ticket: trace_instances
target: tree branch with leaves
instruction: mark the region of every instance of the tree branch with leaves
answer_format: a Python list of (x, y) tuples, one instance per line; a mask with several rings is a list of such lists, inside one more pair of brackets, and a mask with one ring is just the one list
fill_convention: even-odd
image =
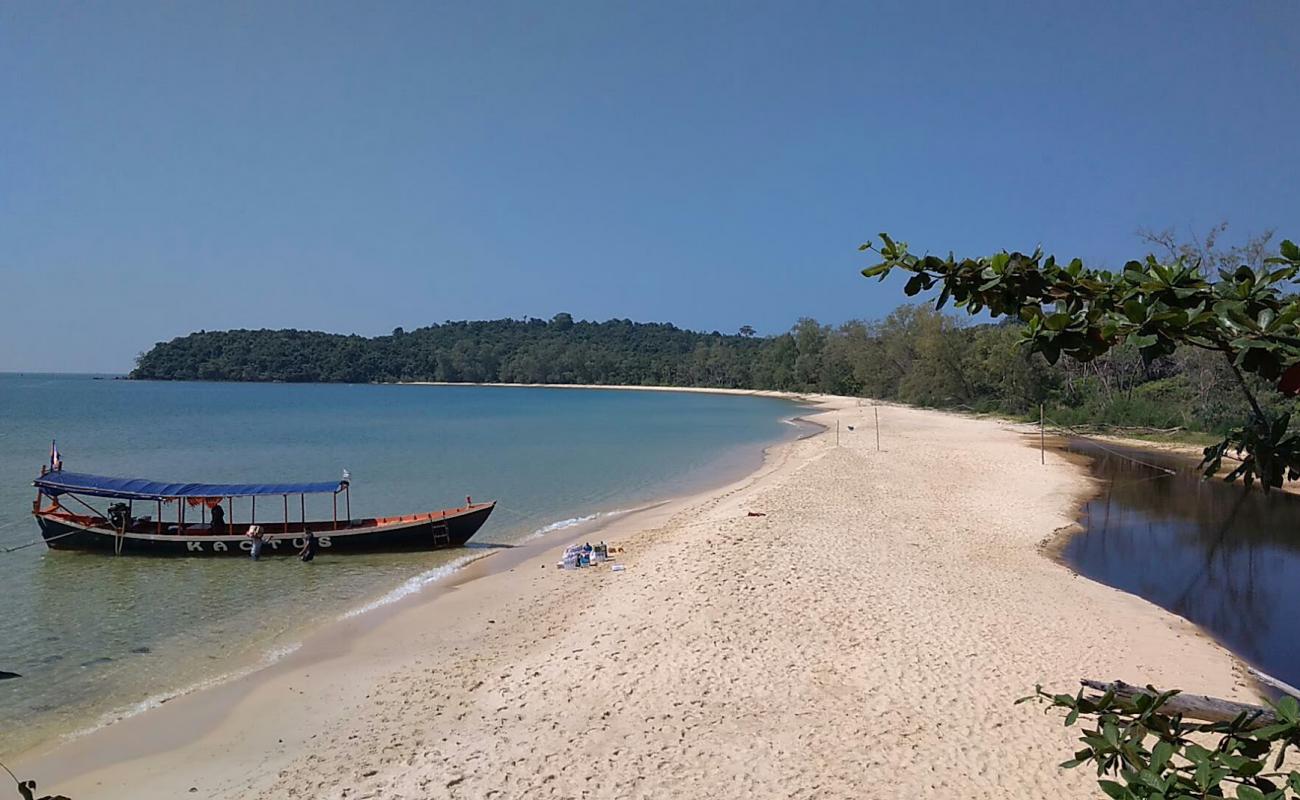
[(1064, 724), (1068, 727), (1081, 723), (1080, 749), (1059, 766), (1070, 769), (1086, 765), (1095, 766), (1099, 788), (1113, 800), (1185, 800), (1234, 796), (1240, 800), (1291, 800), (1300, 796), (1300, 772), (1288, 768), (1287, 752), (1300, 745), (1300, 706), (1293, 697), (1283, 697), (1268, 710), (1242, 711), (1230, 720), (1206, 723), (1191, 722), (1171, 707), (1178, 691), (1160, 692), (1149, 686), (1134, 697), (1126, 698), (1109, 689), (1101, 696), (1050, 694), (1037, 687), (1034, 694), (1016, 702), (1038, 700), (1051, 708), (1065, 711)]
[(950, 303), (968, 313), (1020, 319), (1022, 346), (1054, 365), (1062, 355), (1086, 363), (1129, 341), (1147, 363), (1187, 346), (1221, 354), (1229, 363), (1250, 409), (1249, 419), (1205, 451), (1202, 466), (1207, 477), (1217, 473), (1230, 450), (1242, 459), (1225, 480), (1241, 478), (1248, 487), (1258, 479), (1266, 491), (1300, 477), (1300, 439), (1289, 433), (1290, 415), (1266, 413), (1248, 383), (1247, 375), (1276, 384), (1284, 394), (1300, 394), (1300, 300), (1291, 294), (1300, 273), (1300, 247), (1290, 240), (1281, 243), (1279, 256), (1265, 259), (1262, 266), (1219, 270), (1216, 282), (1205, 278), (1200, 265), (1177, 259), (1164, 264), (1154, 256), (1126, 263), (1120, 272), (1086, 268), (1079, 258), (1063, 264), (1037, 250), (1030, 254), (1003, 251), (985, 259), (912, 255), (907, 244), (882, 233), (879, 244), (868, 242), (859, 249), (878, 253), (882, 260), (861, 273), (882, 280), (895, 271), (910, 273), (904, 289), (908, 296), (938, 288), (937, 310)]

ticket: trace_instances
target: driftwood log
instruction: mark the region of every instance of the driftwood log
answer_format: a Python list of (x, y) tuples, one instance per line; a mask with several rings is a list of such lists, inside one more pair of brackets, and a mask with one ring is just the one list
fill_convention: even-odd
[[(1205, 722), (1231, 722), (1244, 712), (1248, 715), (1247, 730), (1277, 723), (1278, 719), (1271, 709), (1261, 706), (1242, 703), (1201, 695), (1180, 693), (1167, 700), (1161, 707), (1162, 711)], [(1103, 693), (1113, 690), (1117, 698), (1130, 702), (1140, 695), (1154, 696), (1149, 689), (1118, 681), (1106, 682), (1082, 678), (1081, 683), (1084, 687)], [(1097, 700), (1100, 696), (1089, 699)]]

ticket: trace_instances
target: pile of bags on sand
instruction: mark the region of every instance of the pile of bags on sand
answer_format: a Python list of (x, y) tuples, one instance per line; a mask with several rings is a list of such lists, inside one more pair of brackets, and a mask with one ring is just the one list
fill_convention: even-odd
[[(602, 541), (596, 545), (588, 543), (581, 545), (572, 545), (565, 550), (562, 560), (556, 566), (565, 569), (575, 569), (592, 566), (614, 560), (614, 553), (621, 552), (623, 548), (611, 548)], [(621, 564), (610, 567), (615, 571), (621, 571), (625, 568)]]

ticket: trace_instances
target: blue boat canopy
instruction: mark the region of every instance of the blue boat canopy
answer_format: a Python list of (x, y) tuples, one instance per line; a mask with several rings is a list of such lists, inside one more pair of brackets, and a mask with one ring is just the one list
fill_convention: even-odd
[(68, 493), (91, 496), (130, 499), (163, 500), (178, 498), (242, 497), (264, 495), (318, 494), (336, 494), (347, 486), (347, 481), (302, 483), (250, 484), (229, 484), (167, 483), (135, 478), (123, 478), (57, 471), (51, 471), (32, 482), (46, 495), (53, 496)]

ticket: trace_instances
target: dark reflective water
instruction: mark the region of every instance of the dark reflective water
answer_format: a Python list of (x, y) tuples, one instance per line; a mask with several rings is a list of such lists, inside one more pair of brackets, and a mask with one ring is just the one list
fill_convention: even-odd
[[(1186, 460), (1082, 440), (1070, 440), (1068, 450), (1091, 457), (1093, 475), (1105, 481), (1101, 493), (1084, 507), (1085, 532), (1074, 537), (1062, 551), (1066, 562), (1087, 577), (1143, 597), (1202, 626), (1241, 657), (1268, 674), (1292, 684), (1300, 684), (1300, 553), (1300, 497), (1278, 492), (1266, 496), (1257, 488), (1247, 493), (1240, 484), (1227, 485), (1218, 480), (1205, 482)], [(1173, 476), (1135, 462), (1131, 458), (1177, 470)]]

